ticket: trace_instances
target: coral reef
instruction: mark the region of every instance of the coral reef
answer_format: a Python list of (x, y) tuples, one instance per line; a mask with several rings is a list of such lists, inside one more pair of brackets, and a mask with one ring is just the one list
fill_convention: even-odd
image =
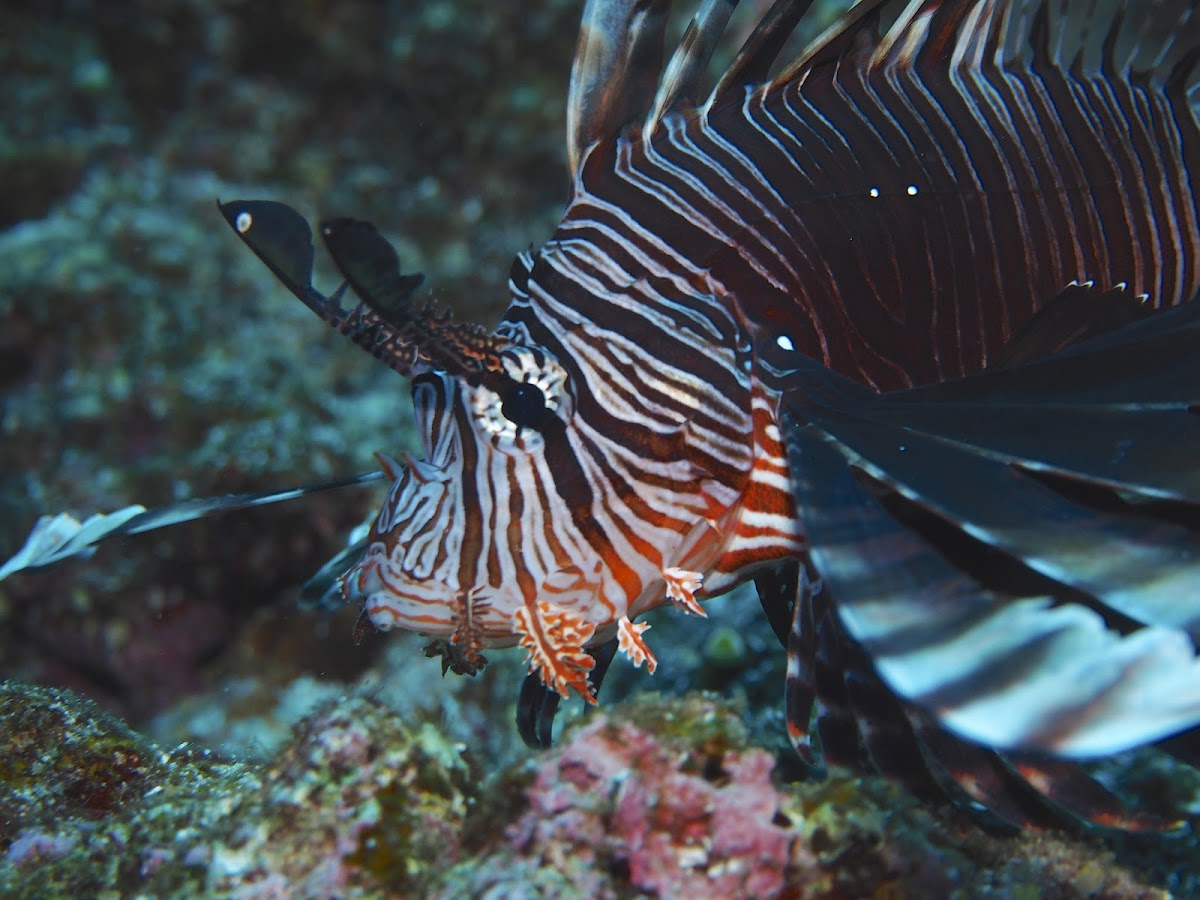
[[(156, 896), (461, 897), (950, 897), (1111, 898), (1169, 896), (1151, 880), (1123, 867), (1102, 846), (1041, 832), (1007, 837), (985, 834), (954, 810), (929, 810), (888, 782), (837, 775), (813, 784), (781, 785), (773, 778), (774, 758), (752, 741), (736, 707), (705, 693), (670, 699), (648, 696), (571, 726), (560, 749), (498, 769), (484, 750), (447, 739), (429, 714), (404, 716), (362, 691), (321, 701), (298, 723), (282, 746), (260, 762), (236, 762), (184, 747), (167, 750), (70, 692), (10, 683), (0, 684), (0, 892), (7, 896), (152, 895)], [(1156, 878), (1187, 896), (1197, 861), (1194, 848), (1177, 859), (1178, 873)]]
[(7, 896), (95, 896), (105, 891), (173, 896), (373, 896), (386, 888), (402, 890), (424, 882), (454, 857), (467, 807), (467, 769), (459, 750), (428, 724), (408, 729), (393, 712), (361, 696), (322, 703), (295, 731), (286, 747), (267, 765), (251, 766), (181, 749), (169, 751), (135, 733), (88, 702), (65, 693), (7, 683), (0, 687), (0, 712), (3, 767), (0, 775), (0, 892)]
[(184, 893), (204, 885), (205, 867), (199, 864), (209, 834), (227, 823), (237, 797), (257, 792), (261, 779), (247, 766), (183, 748), (170, 751), (141, 736), (93, 704), (66, 692), (8, 682), (0, 684), (0, 873), (0, 894), (7, 896), (96, 896), (106, 890)]
[[(779, 812), (782, 798), (769, 779), (775, 760), (763, 750), (745, 748), (739, 720), (699, 699), (690, 708), (674, 709), (656, 704), (625, 721), (600, 718), (573, 732), (560, 751), (540, 767), (528, 794), (530, 807), (509, 831), (512, 848), (518, 855), (531, 856), (558, 870), (567, 859), (591, 872), (607, 872), (636, 891), (656, 896), (776, 896), (783, 886), (793, 838)], [(686, 740), (665, 740), (635, 723), (656, 716), (660, 731), (688, 733)]]
[(844, 897), (1166, 897), (1168, 893), (1114, 862), (1109, 850), (1045, 833), (1000, 837), (981, 832), (956, 810), (928, 810), (891, 783), (836, 773), (826, 781), (780, 787), (771, 777), (774, 758), (752, 743), (736, 709), (707, 695), (692, 694), (675, 701), (646, 695), (608, 715), (598, 715), (570, 731), (562, 747), (541, 760), (523, 791), (528, 805), (497, 840), (450, 872), (435, 896), (761, 897), (829, 898)]

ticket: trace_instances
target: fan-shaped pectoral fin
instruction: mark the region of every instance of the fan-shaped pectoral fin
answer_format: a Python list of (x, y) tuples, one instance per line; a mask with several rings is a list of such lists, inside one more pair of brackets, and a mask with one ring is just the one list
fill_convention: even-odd
[(1194, 647), (1183, 630), (1153, 624), (1124, 635), (1108, 627), (1100, 615), (1079, 602), (1057, 602), (1053, 596), (1012, 596), (984, 587), (940, 555), (924, 538), (894, 519), (852, 473), (854, 456), (836, 438), (810, 426), (796, 428), (792, 448), (798, 499), (811, 538), (813, 559), (836, 600), (840, 621), (870, 655), (881, 676), (896, 693), (928, 711), (944, 726), (964, 737), (998, 749), (1083, 757), (1108, 754), (1167, 737), (1200, 721), (1200, 696)]

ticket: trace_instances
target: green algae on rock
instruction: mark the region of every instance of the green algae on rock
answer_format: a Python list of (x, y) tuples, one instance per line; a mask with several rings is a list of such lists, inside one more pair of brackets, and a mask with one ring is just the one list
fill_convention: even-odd
[(220, 896), (273, 889), (306, 896), (376, 896), (427, 880), (443, 860), (453, 860), (468, 803), (466, 768), (458, 749), (428, 725), (410, 729), (377, 702), (355, 696), (324, 704), (297, 728), (291, 741), (269, 766), (251, 766), (183, 748), (168, 751), (72, 693), (8, 682), (0, 686), (0, 894), (7, 896), (86, 896), (108, 892), (165, 896)]
[(264, 791), (240, 819), (247, 824), (214, 855), (213, 886), (219, 892), (232, 892), (255, 884), (281, 884), (301, 896), (350, 895), (409, 891), (457, 858), (462, 824), (470, 804), (471, 779), (459, 749), (429, 724), (411, 727), (380, 703), (364, 697), (351, 697), (324, 704), (298, 726), (288, 747), (264, 770)]
[(0, 894), (7, 896), (88, 896), (104, 891), (171, 893), (200, 889), (205, 882), (204, 850), (212, 833), (226, 823), (235, 798), (258, 789), (259, 779), (247, 766), (186, 748), (168, 750), (141, 736), (93, 703), (68, 692), (5, 681), (0, 687), (0, 871)]
[(0, 685), (0, 894), (16, 896), (150, 895), (163, 897), (276, 895), (324, 897), (421, 896), (659, 896), (836, 897), (1168, 897), (1167, 893), (1123, 867), (1104, 848), (1037, 830), (1012, 837), (987, 836), (954, 810), (932, 811), (884, 780), (838, 774), (818, 784), (778, 785), (772, 757), (755, 744), (734, 705), (702, 693), (676, 699), (648, 696), (628, 702), (616, 717), (595, 713), (567, 727), (561, 747), (484, 778), (426, 716), (406, 720), (373, 698), (357, 694), (325, 701), (296, 726), (288, 743), (267, 763), (236, 763), (186, 748), (167, 750), (69, 692), (8, 682)]

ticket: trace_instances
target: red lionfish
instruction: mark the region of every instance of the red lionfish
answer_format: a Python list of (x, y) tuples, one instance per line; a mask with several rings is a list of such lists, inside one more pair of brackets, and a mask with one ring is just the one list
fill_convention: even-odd
[[(588, 0), (571, 81), (568, 120), (571, 202), (549, 244), (514, 261), (509, 308), (496, 331), (453, 320), (413, 298), (421, 277), (402, 274), (395, 251), (370, 224), (342, 217), (318, 228), (346, 282), (330, 297), (312, 287), (312, 230), (292, 208), (270, 201), (234, 201), (220, 206), (235, 231), (302, 303), (410, 381), (424, 458), (380, 459), (392, 488), (339, 588), (374, 628), (420, 631), (455, 672), (477, 672), (486, 648), (521, 645), (530, 661), (517, 719), (527, 743), (546, 745), (559, 698), (578, 694), (591, 704), (616, 651), (653, 671), (657, 662), (639, 615), (666, 604), (703, 617), (702, 601), (753, 578), (767, 617), (787, 652), (786, 712), (792, 744), (815, 772), (822, 766), (809, 734), (814, 707), (824, 761), (880, 769), (926, 797), (952, 793), (1017, 824), (1071, 815), (1128, 828), (1147, 827), (1071, 761), (1156, 742), (1194, 762), (1200, 714), (1197, 417), (1196, 291), (1200, 284), (1200, 217), (1189, 176), (1200, 169), (1200, 129), (1191, 103), (1200, 43), (1200, 10), (1189, 0), (862, 0), (794, 59), (778, 58), (812, 2), (778, 0), (709, 91), (705, 73), (737, 0), (704, 0), (674, 53), (663, 64), (668, 1)], [(283, 494), (189, 506), (187, 517)], [(162, 512), (115, 523), (122, 532), (158, 526)], [(362, 302), (342, 307), (348, 287)]]

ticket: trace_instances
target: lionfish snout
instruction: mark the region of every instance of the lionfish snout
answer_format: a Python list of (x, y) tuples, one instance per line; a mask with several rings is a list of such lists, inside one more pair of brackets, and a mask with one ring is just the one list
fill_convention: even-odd
[(452, 607), (447, 601), (446, 586), (434, 580), (413, 578), (406, 572), (390, 563), (386, 545), (377, 541), (371, 545), (363, 559), (341, 578), (342, 593), (348, 602), (359, 604), (374, 627), (381, 632), (398, 628), (420, 632), (439, 637), (449, 637), (454, 630)]
[(399, 628), (445, 637), (454, 631), (453, 603), (457, 570), (447, 552), (447, 536), (454, 531), (454, 473), (450, 466), (441, 467), (428, 460), (416, 460), (406, 455), (404, 464), (379, 455), (386, 474), (392, 478), (392, 486), (372, 526), (365, 555), (339, 580), (345, 600), (360, 605), (372, 624), (381, 632)]

